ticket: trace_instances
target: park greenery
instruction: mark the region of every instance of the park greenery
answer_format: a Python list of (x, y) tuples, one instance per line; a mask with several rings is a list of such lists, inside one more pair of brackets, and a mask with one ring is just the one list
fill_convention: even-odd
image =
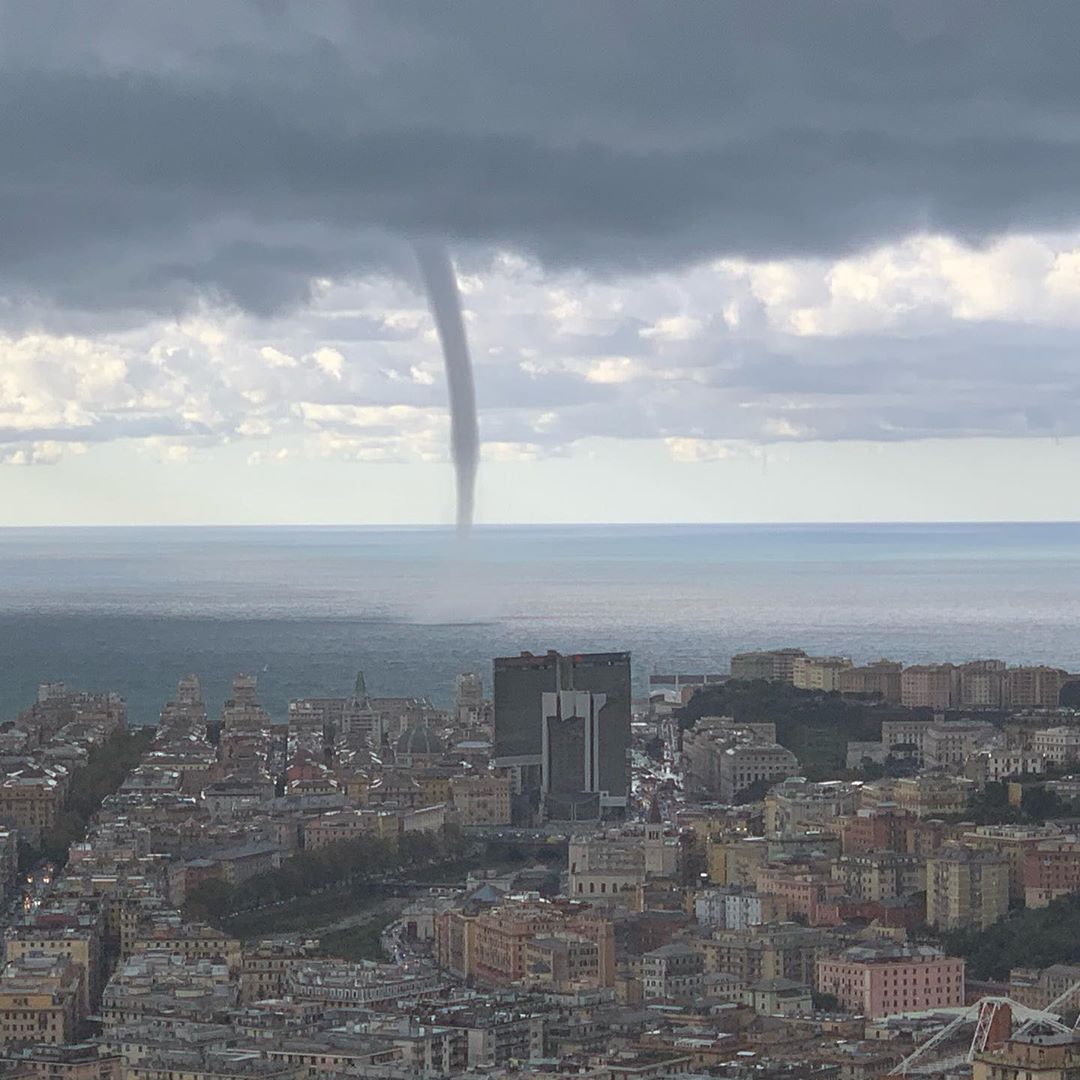
[(946, 820), (971, 822), (977, 825), (1018, 824), (1042, 825), (1048, 820), (1076, 816), (1078, 807), (1073, 803), (1062, 799), (1053, 791), (1048, 789), (1041, 783), (1042, 777), (1037, 777), (1024, 787), (1019, 804), (1011, 802), (1009, 796), (1009, 784), (1003, 781), (991, 781), (986, 783), (981, 790), (973, 794), (963, 813), (946, 816)]
[[(691, 728), (700, 718), (707, 716), (731, 716), (739, 723), (771, 722), (776, 725), (777, 741), (798, 756), (805, 775), (811, 779), (835, 778), (846, 771), (847, 741), (872, 741), (880, 739), (883, 706), (879, 699), (854, 700), (836, 693), (796, 689), (788, 683), (732, 680), (722, 684), (710, 684), (699, 689), (680, 713), (680, 724), (684, 730)], [(888, 715), (898, 715), (894, 708)]]
[(279, 868), (256, 875), (234, 885), (220, 878), (211, 878), (193, 889), (185, 901), (186, 917), (208, 922), (243, 937), (302, 928), (327, 921), (370, 899), (378, 885), (391, 878), (397, 882), (435, 880), (440, 876), (463, 876), (470, 864), (468, 846), (458, 830), (445, 829), (439, 833), (404, 833), (393, 842), (373, 836), (332, 844), (317, 850), (301, 851), (284, 860)]
[(373, 917), (361, 925), (349, 927), (329, 932), (320, 936), (320, 948), (328, 955), (350, 961), (386, 959), (382, 944), (382, 932), (394, 921), (395, 915), (388, 913), (384, 913)]
[(89, 823), (106, 797), (115, 793), (150, 745), (155, 733), (152, 727), (115, 730), (104, 742), (90, 750), (86, 764), (75, 769), (71, 777), (66, 798), (52, 826), (44, 831), (38, 845), (20, 844), (20, 866), (27, 870), (45, 860), (60, 866), (67, 862), (69, 844), (83, 840)]
[(984, 930), (965, 929), (948, 932), (943, 935), (942, 944), (948, 954), (966, 959), (969, 977), (987, 980), (1004, 980), (1013, 967), (1042, 968), (1058, 963), (1080, 963), (1080, 895), (1069, 895), (1053, 901), (1047, 908), (1020, 910)]

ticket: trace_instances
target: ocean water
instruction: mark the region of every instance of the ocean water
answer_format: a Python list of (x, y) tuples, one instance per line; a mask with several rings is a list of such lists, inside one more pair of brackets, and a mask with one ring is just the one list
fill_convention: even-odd
[(630, 649), (638, 691), (656, 671), (725, 671), (732, 652), (796, 644), (816, 653), (842, 653), (863, 661), (884, 656), (910, 662), (990, 656), (1080, 669), (1080, 524), (941, 525), (645, 526), (481, 527), (463, 549), (449, 531), (431, 528), (222, 528), (0, 529), (0, 721), (32, 702), (37, 683), (49, 680), (124, 693), (132, 722), (152, 722), (182, 673), (199, 673), (210, 709), (218, 709), (235, 671), (256, 672), (264, 705), (278, 715), (292, 696), (344, 694), (362, 669), (372, 693), (422, 695), (448, 705), (457, 672), (479, 670), (489, 685), (492, 657), (521, 651)]

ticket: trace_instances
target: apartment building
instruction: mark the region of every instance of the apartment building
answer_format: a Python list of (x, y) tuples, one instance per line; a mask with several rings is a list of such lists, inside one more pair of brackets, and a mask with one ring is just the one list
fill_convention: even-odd
[(821, 657), (796, 656), (792, 666), (792, 683), (798, 689), (831, 692), (840, 690), (840, 681), (842, 674), (852, 668), (853, 664), (850, 658), (833, 656)]
[(763, 894), (779, 898), (784, 903), (789, 914), (804, 916), (808, 926), (835, 925), (839, 922), (836, 904), (844, 893), (843, 885), (826, 874), (794, 866), (766, 866), (758, 871), (756, 877), (756, 890)]
[(972, 928), (985, 929), (1006, 915), (1009, 907), (1009, 859), (991, 851), (979, 851), (957, 845), (946, 845), (928, 858), (926, 864), (927, 924), (941, 931)]
[(506, 985), (524, 978), (527, 972), (527, 944), (536, 938), (578, 935), (595, 943), (598, 948), (597, 982), (600, 987), (614, 985), (614, 929), (609, 917), (587, 905), (567, 901), (551, 902), (526, 900), (509, 902), (476, 914), (457, 908), (437, 914), (434, 920), (434, 952), (438, 965), (461, 978), (472, 978), (487, 985)]
[(719, 757), (717, 796), (724, 802), (732, 802), (742, 793), (757, 783), (784, 779), (797, 774), (800, 766), (798, 760), (791, 751), (777, 743), (758, 745), (753, 743), (728, 747)]
[(1024, 869), (1024, 894), (1026, 906), (1030, 908), (1047, 907), (1056, 897), (1080, 892), (1080, 836), (1064, 836), (1059, 838), (1044, 840), (1026, 851)]
[(1080, 1075), (1080, 1039), (1073, 1033), (1034, 1033), (1012, 1038), (999, 1047), (989, 1047), (976, 1055), (972, 1064), (972, 1080), (1076, 1080)]
[(694, 916), (701, 925), (734, 930), (743, 930), (768, 923), (779, 921), (787, 916), (787, 906), (781, 897), (761, 893), (738, 885), (703, 890), (696, 895), (694, 902)]
[(817, 991), (836, 996), (842, 1009), (873, 1019), (904, 1012), (913, 1012), (939, 1008), (954, 1008), (964, 1004), (964, 960), (949, 957), (933, 947), (884, 944), (878, 946), (853, 946), (837, 956), (819, 959), (814, 983)]
[(39, 843), (43, 832), (54, 825), (63, 801), (63, 788), (57, 775), (52, 771), (35, 766), (27, 765), (6, 775), (0, 782), (0, 824), (16, 828), (25, 839), (34, 844)]
[(288, 972), (293, 965), (302, 963), (318, 953), (318, 941), (307, 941), (257, 941), (243, 947), (239, 972), (240, 998), (242, 1005), (273, 998), (278, 999), (286, 994)]
[(455, 777), (450, 780), (451, 799), (463, 826), (505, 825), (511, 823), (512, 783), (510, 777), (491, 774)]
[(1032, 750), (1035, 754), (1043, 756), (1048, 763), (1058, 767), (1063, 767), (1080, 761), (1080, 726), (1056, 726), (1035, 731), (1032, 736)]
[(921, 764), (924, 757), (924, 744), (926, 733), (935, 725), (933, 720), (898, 719), (896, 720), (883, 720), (881, 726), (882, 742), (889, 752), (898, 757), (913, 757)]
[(702, 989), (704, 973), (704, 959), (701, 953), (685, 943), (674, 942), (646, 953), (642, 958), (642, 972), (643, 994), (645, 1000), (664, 1000), (695, 997)]
[(1059, 707), (1061, 690), (1066, 678), (1066, 672), (1060, 669), (1044, 666), (1010, 668), (1006, 673), (1005, 688), (1006, 706), (1011, 709), (1029, 708), (1044, 709), (1054, 709)]
[(969, 758), (979, 750), (994, 743), (999, 737), (997, 729), (990, 723), (983, 721), (951, 721), (932, 725), (924, 733), (922, 743), (922, 760), (925, 767), (952, 772), (961, 772)]
[(804, 650), (795, 648), (741, 653), (733, 656), (731, 660), (731, 678), (735, 680), (753, 681), (758, 680), (794, 683), (795, 660), (808, 657)]
[(779, 780), (798, 775), (799, 761), (791, 751), (777, 743), (760, 741), (755, 734), (747, 730), (711, 726), (692, 729), (683, 735), (683, 751), (687, 786), (690, 790), (728, 804), (757, 782)]
[(6, 1045), (65, 1044), (74, 1040), (81, 1016), (80, 1003), (84, 998), (82, 983), (85, 976), (80, 966), (63, 956), (27, 956), (8, 962), (0, 972), (0, 1042)]
[(733, 837), (725, 839), (710, 840), (707, 845), (707, 863), (710, 882), (719, 885), (746, 886), (752, 887), (756, 879), (756, 872), (768, 862), (768, 845), (765, 837)]
[(886, 785), (898, 807), (920, 818), (940, 818), (964, 812), (975, 786), (973, 782), (961, 777), (919, 775), (921, 776), (900, 778)]
[(959, 671), (953, 664), (912, 665), (901, 672), (901, 705), (914, 708), (920, 707), (943, 711), (956, 707), (959, 695)]
[(837, 819), (854, 811), (857, 798), (857, 787), (842, 781), (811, 782), (801, 777), (790, 777), (770, 788), (765, 797), (764, 820), (766, 836), (772, 839), (794, 837), (804, 834), (808, 829), (829, 828), (836, 824)]
[(886, 704), (898, 704), (901, 698), (901, 677), (902, 667), (900, 663), (883, 659), (874, 663), (859, 667), (850, 667), (838, 673), (837, 680), (837, 689), (843, 694), (854, 694), (880, 697)]
[(1009, 863), (1009, 898), (1012, 903), (1023, 904), (1025, 897), (1025, 869), (1028, 853), (1038, 848), (1043, 842), (1060, 837), (1060, 830), (1053, 826), (1006, 825), (980, 826), (963, 834), (960, 840), (966, 847), (976, 851), (985, 851), (1004, 857)]
[(957, 706), (966, 709), (999, 709), (1004, 705), (1005, 699), (1006, 663), (999, 660), (978, 660), (959, 665), (959, 686)]
[(874, 851), (865, 853), (843, 855), (832, 866), (832, 878), (843, 885), (845, 894), (854, 899), (873, 902), (897, 899), (923, 890), (926, 886), (926, 867), (922, 857), (897, 851)]
[(818, 960), (836, 946), (831, 931), (791, 924), (754, 926), (744, 930), (714, 930), (711, 936), (698, 943), (704, 952), (707, 972), (726, 972), (734, 975), (744, 984), (766, 978), (783, 977), (808, 985), (812, 985)]

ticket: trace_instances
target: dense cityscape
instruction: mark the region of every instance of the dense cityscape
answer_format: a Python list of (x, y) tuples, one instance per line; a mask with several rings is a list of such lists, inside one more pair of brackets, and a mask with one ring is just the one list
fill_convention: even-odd
[(862, 1078), (924, 1072), (989, 1079), (1075, 1075), (1080, 1056), (1070, 1025), (1080, 1008), (1080, 675), (1047, 666), (1015, 667), (998, 660), (907, 666), (884, 660), (864, 665), (790, 648), (733, 656), (729, 673), (650, 675), (648, 696), (633, 698), (629, 653), (519, 655), (494, 660), (490, 698), (480, 673), (458, 676), (453, 709), (370, 693), (362, 673), (347, 696), (293, 700), (282, 717), (261, 707), (255, 675), (238, 674), (220, 713), (209, 714), (197, 674), (182, 677), (154, 728), (128, 727), (121, 696), (45, 683), (32, 704), (0, 729), (5, 776), (0, 789), (4, 946), (0, 1007), (4, 1075), (41, 1080), (272, 1080), (534, 1075), (615, 1079), (670, 1076)]
[(1080, 1), (793, 0), (186, 0), (0, 1), (0, 1080), (1080, 1080), (1080, 506), (1069, 478), (1080, 468)]

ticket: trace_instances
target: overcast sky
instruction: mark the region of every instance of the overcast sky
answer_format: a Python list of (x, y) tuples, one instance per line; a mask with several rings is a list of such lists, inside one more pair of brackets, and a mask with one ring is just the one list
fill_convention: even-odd
[(1080, 4), (1025, 0), (1025, 4), (590, 0), (183, 3), (10, 1), (0, 5), (0, 485), (5, 523), (449, 522), (454, 506), (442, 361), (410, 253), (413, 239), (446, 239), (457, 264), (473, 348), (483, 441), (479, 521), (1076, 519), (1080, 447)]

